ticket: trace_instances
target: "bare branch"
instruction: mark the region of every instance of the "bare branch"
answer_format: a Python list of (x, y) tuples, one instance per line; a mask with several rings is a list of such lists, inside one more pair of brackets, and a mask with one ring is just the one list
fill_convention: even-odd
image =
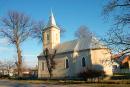
[[(55, 50), (50, 50), (46, 48), (44, 51), (43, 51), (46, 62), (48, 70), (50, 77), (51, 78), (53, 74), (51, 73), (53, 73), (53, 69), (55, 69), (55, 66), (56, 64), (54, 60), (56, 54), (56, 50), (54, 49)], [(54, 53), (51, 52), (55, 51), (54, 52)]]
[(89, 28), (84, 25), (83, 25), (79, 27), (75, 33), (75, 37), (80, 38), (84, 38), (90, 36), (88, 37), (92, 37), (92, 32), (89, 31), (91, 30), (87, 29)]
[(103, 39), (107, 44), (110, 48), (117, 49), (121, 51), (122, 50), (130, 48), (130, 39), (128, 39), (129, 35), (130, 34), (126, 34), (128, 33), (122, 29), (121, 29), (114, 28), (110, 29), (107, 33), (105, 38)]
[(31, 35), (32, 37), (38, 39), (40, 41), (38, 42), (43, 42), (43, 37), (42, 33), (45, 26), (45, 25), (43, 21), (39, 21), (34, 23), (36, 24), (34, 25), (32, 30), (31, 33), (32, 31)]
[(124, 28), (124, 26), (125, 26), (129, 27), (130, 21), (130, 1), (128, 0), (111, 0), (105, 5), (104, 5), (102, 13), (103, 17), (107, 17), (108, 19), (108, 17), (112, 19), (112, 21), (114, 21), (115, 22), (113, 26), (121, 26), (119, 27)]
[(3, 17), (2, 20), (2, 25), (3, 25), (1, 30), (0, 31), (0, 35), (1, 37), (5, 37), (8, 38), (10, 44), (16, 45), (15, 46), (17, 50), (18, 61), (17, 66), (18, 64), (18, 70), (19, 76), (21, 76), (20, 74), (23, 74), (21, 73), (22, 61), (21, 49), (20, 47), (21, 43), (25, 41), (29, 36), (31, 32), (33, 25), (32, 21), (31, 21), (30, 17), (29, 17), (22, 13), (20, 13), (16, 11), (12, 11), (8, 12), (7, 16)]

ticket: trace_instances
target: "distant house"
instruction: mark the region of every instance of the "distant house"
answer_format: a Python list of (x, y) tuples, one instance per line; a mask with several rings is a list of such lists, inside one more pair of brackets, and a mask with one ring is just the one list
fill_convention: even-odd
[[(21, 77), (28, 79), (28, 78), (33, 79), (37, 78), (38, 76), (38, 72), (37, 68), (31, 68), (33, 69), (27, 68), (23, 68), (22, 70), (22, 74), (23, 76)], [(17, 77), (18, 76), (18, 72), (17, 68), (13, 68), (15, 69), (11, 69), (9, 75), (11, 77)]]
[(112, 58), (114, 61), (113, 67), (114, 71), (112, 72), (117, 73), (129, 73), (130, 71), (130, 52), (123, 52), (125, 53), (121, 53), (113, 55)]
[(0, 75), (8, 75), (8, 70), (6, 69), (0, 69)]
[[(89, 36), (85, 38), (77, 39), (71, 41), (63, 42), (65, 43), (60, 43), (60, 30), (58, 26), (57, 26), (53, 15), (52, 12), (48, 23), (46, 26), (43, 31), (43, 36), (44, 40), (43, 45), (44, 45), (44, 49), (47, 48), (53, 50), (51, 49), (56, 49), (57, 51), (55, 58), (56, 66), (53, 72), (53, 77), (56, 78), (74, 77), (76, 77), (78, 74), (79, 73), (87, 69), (102, 70), (108, 75), (112, 75), (113, 74), (112, 69), (112, 65), (107, 62), (111, 62), (110, 61), (103, 63), (104, 60), (111, 60), (111, 55), (109, 51), (110, 51), (106, 46), (95, 37)], [(42, 53), (38, 56), (38, 77), (41, 78), (49, 77), (49, 76), (46, 63), (45, 58), (42, 51)]]
[(8, 76), (6, 77), (11, 76), (13, 76), (14, 73), (12, 72), (14, 71), (13, 68), (9, 69), (5, 68), (7, 67), (2, 67), (0, 70), (0, 77)]

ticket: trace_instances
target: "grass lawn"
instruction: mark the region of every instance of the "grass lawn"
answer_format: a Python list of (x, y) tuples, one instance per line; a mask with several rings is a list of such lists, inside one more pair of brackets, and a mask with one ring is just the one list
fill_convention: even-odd
[(130, 87), (130, 84), (88, 84), (90, 85), (86, 85), (86, 87), (88, 86), (89, 87), (89, 86), (92, 87)]
[(82, 81), (68, 80), (64, 81), (66, 80), (24, 80), (22, 81), (26, 81), (30, 83), (35, 83), (35, 84), (39, 83), (37, 84), (41, 83), (52, 84), (88, 84), (86, 83), (90, 84), (92, 83), (99, 84), (130, 84), (130, 80), (104, 80), (97, 82), (98, 81), (94, 82), (86, 81)]
[(130, 84), (117, 84), (119, 85), (115, 84), (68, 84), (64, 85), (49, 85), (51, 86), (48, 85), (47, 87), (130, 87)]

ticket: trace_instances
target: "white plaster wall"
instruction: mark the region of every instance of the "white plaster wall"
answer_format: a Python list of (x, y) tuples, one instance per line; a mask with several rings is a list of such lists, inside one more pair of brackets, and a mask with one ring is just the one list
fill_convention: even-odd
[[(107, 62), (103, 63), (100, 61), (103, 60), (110, 59), (110, 55), (108, 51), (109, 50), (103, 49), (96, 49), (94, 50), (86, 50), (78, 52), (75, 51), (73, 52), (57, 55), (55, 57), (56, 65), (54, 70), (53, 71), (53, 77), (68, 77), (77, 76), (77, 74), (87, 69), (91, 69), (91, 68), (99, 70), (103, 70), (105, 71), (107, 75), (112, 75), (112, 65), (107, 64)], [(39, 63), (38, 77), (49, 77), (48, 71), (47, 69), (45, 60), (39, 60), (38, 63), (39, 61), (38, 65)], [(69, 68), (66, 69), (65, 66), (65, 60), (68, 59), (69, 61)], [(83, 67), (82, 64), (82, 59), (84, 56), (86, 63), (86, 67)], [(44, 62), (44, 70), (42, 70), (42, 62)], [(102, 67), (102, 68), (100, 67), (101, 65)]]
[(91, 58), (94, 70), (95, 69), (100, 70), (104, 70), (107, 75), (112, 75), (113, 74), (112, 69), (111, 56), (111, 55), (108, 49), (95, 49), (91, 50)]
[[(89, 50), (85, 50), (83, 51), (77, 52), (76, 56), (77, 55), (76, 57), (73, 57), (75, 61), (74, 63), (75, 65), (75, 69), (74, 74), (76, 75), (81, 72), (87, 69), (91, 68), (92, 65), (90, 55), (90, 51)], [(82, 65), (82, 60), (83, 56), (85, 58), (86, 66), (84, 68)], [(73, 56), (75, 56), (74, 54)]]
[[(53, 77), (64, 77), (69, 76), (68, 73), (69, 70), (65, 68), (65, 60), (69, 57), (62, 55), (56, 55), (55, 59), (54, 59), (56, 63), (55, 69), (53, 71)], [(49, 77), (48, 71), (45, 60), (39, 60), (39, 64), (38, 75), (39, 78), (45, 77)], [(42, 70), (41, 66), (42, 68), (42, 62), (44, 62), (44, 69), (46, 70)], [(70, 65), (70, 64), (69, 63), (69, 65)]]
[[(45, 60), (38, 60), (38, 78), (45, 77), (49, 77), (48, 70), (47, 69)], [(42, 70), (42, 62), (44, 62), (44, 70)]]
[[(74, 52), (62, 54), (60, 55), (56, 55), (55, 58), (56, 65), (54, 70), (53, 71), (53, 77), (68, 77), (77, 76), (77, 74), (81, 72), (87, 68), (91, 67), (91, 60), (90, 56), (89, 51), (84, 51), (80, 52), (76, 52), (79, 54), (77, 55), (76, 56)], [(41, 77), (49, 77), (48, 71), (47, 69), (45, 60), (39, 60), (39, 68), (38, 75), (39, 79)], [(86, 61), (86, 67), (82, 67), (82, 58), (84, 57)], [(65, 60), (68, 59), (69, 63), (69, 68), (66, 69), (65, 66)], [(44, 62), (44, 70), (42, 70), (42, 62)]]

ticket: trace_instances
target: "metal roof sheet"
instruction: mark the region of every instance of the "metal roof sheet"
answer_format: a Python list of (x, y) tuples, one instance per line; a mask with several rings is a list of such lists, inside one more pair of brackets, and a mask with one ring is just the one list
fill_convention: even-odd
[[(87, 38), (83, 38), (77, 39), (70, 41), (65, 42), (61, 44), (57, 47), (57, 53), (61, 53), (73, 51), (78, 51), (88, 49), (103, 48), (107, 48), (103, 43), (96, 38), (94, 37), (89, 37)], [(42, 53), (38, 56), (42, 56), (44, 54)]]

